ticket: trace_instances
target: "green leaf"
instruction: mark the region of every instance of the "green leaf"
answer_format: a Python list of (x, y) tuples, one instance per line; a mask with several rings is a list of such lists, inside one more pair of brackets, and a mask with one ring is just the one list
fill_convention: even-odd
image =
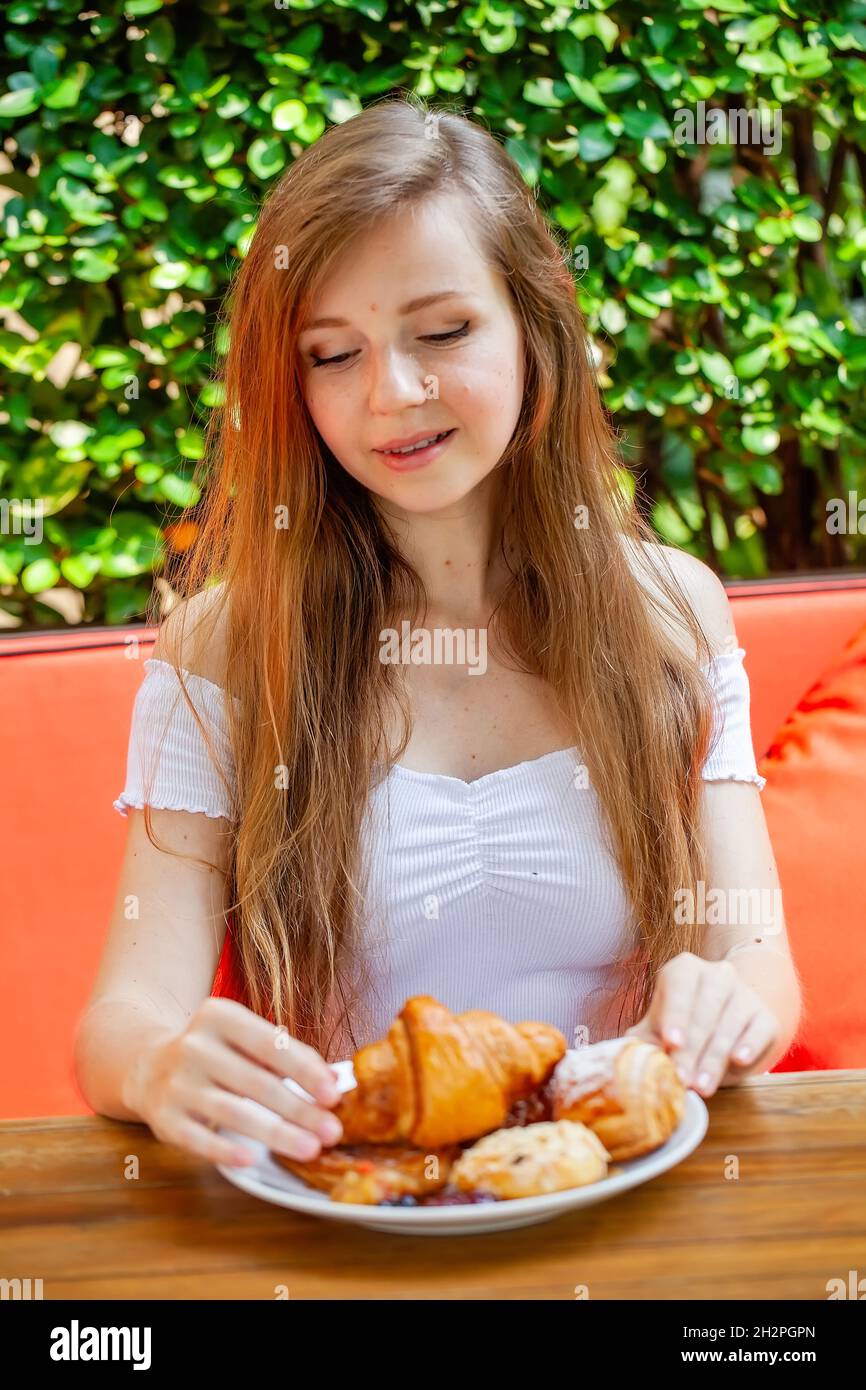
[(506, 25), (497, 29), (485, 28), (481, 30), (479, 35), (482, 46), (488, 52), (495, 54), (507, 52), (514, 47), (518, 39), (518, 30), (512, 25)]
[[(528, 82), (524, 85), (523, 96), (525, 100), (535, 105), (552, 108), (560, 108), (564, 104), (562, 98), (555, 93), (553, 79), (542, 77)], [(556, 85), (561, 86), (558, 82)]]
[(781, 470), (777, 464), (765, 461), (751, 463), (748, 468), (748, 475), (752, 482), (763, 492), (769, 494), (780, 494), (783, 490), (783, 482)]
[(734, 373), (734, 369), (728, 358), (720, 352), (714, 352), (699, 350), (698, 359), (702, 373), (713, 385), (724, 386)]
[(276, 138), (268, 139), (263, 138), (253, 141), (247, 153), (247, 164), (254, 175), (263, 181), (271, 179), (284, 167), (286, 160), (285, 148), (282, 142)]
[(831, 21), (824, 27), (827, 35), (838, 49), (853, 49), (866, 52), (866, 25), (855, 20), (847, 23), (836, 21)]
[(791, 220), (791, 228), (799, 241), (816, 242), (822, 239), (822, 229), (821, 224), (816, 218), (802, 214), (795, 214)]
[(655, 84), (663, 91), (670, 91), (682, 85), (683, 75), (681, 69), (660, 55), (652, 55), (642, 60), (644, 67)]
[(637, 69), (612, 65), (598, 72), (592, 81), (596, 90), (605, 94), (617, 93), (628, 90), (641, 83), (641, 76)]
[(599, 93), (591, 82), (583, 78), (570, 73), (565, 73), (565, 80), (576, 96), (584, 105), (600, 114), (605, 115), (608, 109)]
[(785, 62), (780, 55), (770, 50), (766, 50), (759, 52), (743, 52), (737, 55), (736, 62), (737, 66), (746, 71), (761, 75), (784, 74), (787, 70)]
[(534, 186), (538, 181), (540, 176), (541, 162), (538, 150), (532, 147), (525, 141), (512, 136), (505, 143), (506, 151), (515, 161), (520, 169), (524, 179), (530, 186)]
[(432, 78), (438, 88), (449, 93), (457, 93), (463, 90), (465, 83), (465, 74), (460, 69), (435, 67), (432, 71)]
[(178, 261), (176, 262), (168, 262), (158, 265), (151, 270), (149, 277), (149, 283), (155, 288), (167, 290), (175, 289), (187, 283), (192, 271), (192, 264), (187, 261)]
[(615, 336), (623, 331), (627, 322), (627, 316), (623, 307), (617, 300), (606, 299), (599, 312), (599, 318), (602, 325), (608, 333)]
[(92, 70), (87, 63), (77, 63), (73, 71), (45, 85), (42, 92), (42, 105), (52, 110), (60, 110), (72, 108), (78, 104), (84, 84), (92, 75)]
[(660, 307), (653, 303), (639, 294), (632, 292), (628, 292), (625, 297), (627, 304), (639, 314), (650, 319), (655, 319), (659, 315)]
[(780, 439), (779, 432), (773, 427), (769, 425), (760, 425), (756, 426), (747, 426), (742, 429), (741, 434), (743, 445), (749, 452), (761, 455), (767, 455), (774, 452), (779, 447)]
[(166, 64), (174, 54), (175, 46), (175, 35), (173, 27), (165, 16), (161, 16), (149, 23), (144, 45), (145, 55), (149, 63)]
[(759, 239), (771, 245), (781, 245), (792, 235), (792, 219), (770, 217), (761, 219), (756, 223), (755, 232)]
[(734, 20), (725, 28), (725, 37), (730, 42), (744, 44), (754, 44), (763, 42), (768, 38), (778, 29), (780, 22), (779, 16), (774, 15), (765, 15), (753, 20)]
[(757, 220), (757, 215), (754, 211), (736, 204), (724, 204), (717, 208), (715, 214), (716, 221), (722, 225), (736, 231), (748, 231), (755, 227)]
[(615, 22), (607, 14), (596, 12), (591, 14), (585, 14), (575, 18), (570, 26), (577, 39), (582, 39), (593, 36), (600, 41), (607, 53), (611, 52), (615, 46), (619, 35), (619, 30)]
[(672, 139), (673, 134), (672, 128), (661, 114), (648, 111), (642, 111), (632, 107), (622, 112), (621, 116), (626, 133), (634, 140), (650, 139), (655, 141)]
[(100, 560), (98, 556), (91, 554), (83, 553), (65, 557), (60, 564), (60, 571), (63, 577), (76, 588), (83, 589), (88, 587), (100, 569)]
[(54, 560), (44, 558), (35, 560), (24, 568), (19, 579), (21, 586), (27, 593), (36, 594), (56, 586), (60, 577), (60, 571)]
[(38, 109), (40, 102), (40, 89), (35, 83), (31, 86), (22, 88), (16, 91), (9, 91), (0, 96), (0, 118), (17, 118), (21, 116), (30, 114)]
[(157, 169), (156, 176), (160, 182), (171, 188), (180, 189), (186, 189), (194, 187), (198, 181), (198, 177), (194, 171), (181, 165), (170, 164)]
[(580, 157), (587, 162), (596, 162), (609, 157), (615, 151), (616, 143), (604, 123), (600, 122), (593, 122), (579, 126), (579, 143)]
[(766, 366), (772, 352), (768, 345), (760, 345), (745, 353), (739, 355), (734, 359), (733, 368), (736, 375), (744, 379), (750, 379), (758, 376)]
[(157, 491), (169, 501), (176, 505), (184, 508), (194, 506), (199, 502), (201, 494), (200, 489), (192, 481), (174, 473), (165, 473), (157, 484)]
[(211, 132), (202, 139), (202, 156), (206, 165), (212, 169), (220, 167), (230, 161), (234, 155), (235, 145), (230, 132)]
[(193, 460), (197, 460), (203, 457), (204, 453), (205, 439), (202, 431), (194, 429), (186, 429), (178, 436), (178, 449), (182, 457)]
[(272, 124), (275, 129), (282, 131), (289, 131), (294, 130), (303, 122), (307, 115), (307, 108), (304, 103), (295, 99), (289, 99), (279, 103), (271, 113)]

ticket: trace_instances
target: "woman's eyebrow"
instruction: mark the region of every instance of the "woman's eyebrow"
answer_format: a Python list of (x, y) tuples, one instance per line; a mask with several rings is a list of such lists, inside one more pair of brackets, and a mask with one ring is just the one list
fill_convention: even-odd
[[(405, 316), (411, 314), (442, 300), (455, 297), (462, 298), (472, 297), (470, 293), (459, 290), (445, 290), (434, 292), (412, 299), (398, 309), (398, 315)], [(301, 333), (305, 333), (315, 329), (327, 327), (346, 327), (350, 326), (347, 320), (339, 317), (321, 317), (307, 324), (301, 329)]]

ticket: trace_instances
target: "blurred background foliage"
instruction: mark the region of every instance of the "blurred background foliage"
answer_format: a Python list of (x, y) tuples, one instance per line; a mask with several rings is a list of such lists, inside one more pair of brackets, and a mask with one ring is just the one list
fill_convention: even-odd
[[(866, 3), (679, 0), (665, 8), (618, 2), (388, 3), (383, 0), (244, 0), (14, 1), (6, 5), (0, 91), (0, 624), (7, 628), (125, 622), (142, 615), (154, 581), (170, 593), (171, 565), (195, 534), (205, 419), (219, 401), (217, 307), (253, 232), (258, 205), (270, 182), (331, 123), (345, 121), (376, 97), (408, 91), (480, 119), (503, 140), (555, 224), (594, 342), (600, 383), (621, 437), (628, 482), (661, 536), (731, 577), (863, 565), (866, 514), (857, 528), (857, 500), (864, 497), (866, 341)], [(700, 119), (746, 109), (780, 120), (780, 148), (746, 140), (700, 141)], [(22, 499), (44, 499), (43, 538), (35, 545), (21, 530)], [(827, 501), (846, 499), (848, 525), (828, 527)], [(697, 143), (682, 138), (682, 112), (698, 120)]]

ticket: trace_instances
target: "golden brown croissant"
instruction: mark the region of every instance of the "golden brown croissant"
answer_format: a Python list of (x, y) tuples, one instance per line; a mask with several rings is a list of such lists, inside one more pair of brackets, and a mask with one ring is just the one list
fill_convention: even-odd
[(666, 1141), (677, 1127), (684, 1113), (685, 1090), (672, 1060), (661, 1048), (639, 1038), (628, 1037), (608, 1040), (571, 1052), (557, 1066), (548, 1086), (554, 1120), (566, 1119), (585, 1124), (598, 1136), (614, 1161), (623, 1161), (652, 1151)]
[(461, 1147), (455, 1144), (427, 1153), (408, 1145), (379, 1145), (362, 1143), (357, 1145), (339, 1145), (321, 1151), (316, 1159), (301, 1161), (274, 1151), (273, 1158), (311, 1186), (327, 1193), (333, 1201), (374, 1204), (408, 1194), (419, 1198), (441, 1190), (448, 1181), (452, 1166), (461, 1153)]
[(566, 1050), (566, 1039), (557, 1029), (542, 1023), (528, 1022), (513, 1025), (493, 1012), (474, 1010), (456, 1015), (432, 997), (423, 995), (408, 999), (385, 1039), (362, 1047), (353, 1059), (356, 1088), (344, 1094), (334, 1111), (343, 1125), (342, 1144), (408, 1142), (423, 1151), (478, 1137), (503, 1126), (512, 1104), (545, 1082)]

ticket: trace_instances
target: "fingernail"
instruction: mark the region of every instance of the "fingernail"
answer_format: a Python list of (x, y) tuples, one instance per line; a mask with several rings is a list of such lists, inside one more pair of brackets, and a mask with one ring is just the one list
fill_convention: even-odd
[(320, 1133), (325, 1140), (332, 1142), (336, 1142), (341, 1136), (342, 1132), (342, 1127), (339, 1121), (334, 1117), (330, 1116), (321, 1123)]
[(685, 1063), (681, 1062), (676, 1064), (676, 1069), (681, 1081), (684, 1085), (688, 1083), (690, 1073), (689, 1069)]
[(709, 1073), (703, 1072), (698, 1075), (696, 1085), (699, 1090), (708, 1090), (712, 1083), (712, 1079)]
[(685, 1040), (681, 1029), (677, 1028), (672, 1028), (667, 1031), (667, 1036), (672, 1045), (677, 1046), (681, 1046)]
[(751, 1055), (751, 1050), (748, 1046), (744, 1046), (737, 1049), (734, 1055), (738, 1060), (747, 1061)]

